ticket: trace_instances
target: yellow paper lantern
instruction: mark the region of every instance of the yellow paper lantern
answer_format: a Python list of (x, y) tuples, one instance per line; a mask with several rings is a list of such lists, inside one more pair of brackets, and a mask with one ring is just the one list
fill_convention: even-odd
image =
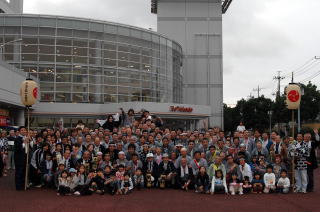
[(301, 100), (301, 90), (299, 85), (295, 84), (289, 84), (286, 88), (286, 100), (287, 108), (292, 110), (297, 109), (299, 108)]
[(28, 80), (23, 81), (21, 85), (20, 90), (21, 101), (23, 105), (30, 107), (36, 103), (37, 102), (38, 94), (38, 86), (36, 82), (30, 79), (26, 79)]

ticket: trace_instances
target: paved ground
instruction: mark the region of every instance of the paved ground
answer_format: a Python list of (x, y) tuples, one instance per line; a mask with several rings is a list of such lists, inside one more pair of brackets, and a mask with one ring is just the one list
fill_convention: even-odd
[(191, 191), (186, 192), (175, 190), (159, 190), (159, 189), (135, 191), (131, 194), (126, 196), (93, 195), (84, 197), (68, 196), (63, 197), (57, 196), (53, 190), (37, 189), (32, 189), (26, 192), (22, 191), (18, 192), (14, 190), (13, 176), (0, 178), (0, 212), (13, 211), (31, 211), (35, 212), (50, 211), (87, 211), (91, 212), (96, 211), (124, 211), (128, 212), (140, 211), (212, 211), (259, 211), (273, 211), (308, 211), (312, 212), (319, 211), (320, 201), (320, 168), (315, 172), (316, 186), (315, 192), (307, 194), (290, 194), (286, 195), (276, 194), (272, 194), (268, 195), (264, 194), (253, 194), (241, 196), (219, 195), (212, 196), (210, 195), (197, 194)]

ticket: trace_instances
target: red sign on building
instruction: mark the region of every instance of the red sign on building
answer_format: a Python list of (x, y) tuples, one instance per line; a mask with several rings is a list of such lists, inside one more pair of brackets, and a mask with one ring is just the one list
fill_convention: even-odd
[(193, 108), (189, 107), (185, 107), (175, 106), (170, 106), (170, 111), (173, 112), (189, 112), (189, 113), (193, 112)]

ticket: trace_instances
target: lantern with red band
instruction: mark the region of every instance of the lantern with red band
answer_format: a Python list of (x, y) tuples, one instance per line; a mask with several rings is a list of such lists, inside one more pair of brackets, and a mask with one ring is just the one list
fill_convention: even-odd
[(22, 83), (20, 88), (20, 92), (21, 100), (22, 104), (28, 107), (30, 107), (36, 103), (37, 102), (38, 94), (38, 86), (36, 82), (30, 79), (27, 79), (23, 82)]
[(286, 100), (287, 108), (292, 110), (297, 109), (299, 108), (301, 99), (301, 91), (300, 86), (296, 84), (291, 83), (286, 87), (285, 92), (286, 90)]

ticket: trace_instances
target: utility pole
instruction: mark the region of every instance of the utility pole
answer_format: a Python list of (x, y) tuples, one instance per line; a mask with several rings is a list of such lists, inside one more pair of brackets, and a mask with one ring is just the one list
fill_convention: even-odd
[(265, 88), (260, 88), (259, 84), (257, 88), (258, 89), (253, 89), (254, 93), (255, 92), (257, 91), (258, 95), (258, 99), (260, 96), (260, 91)]
[(280, 86), (281, 80), (285, 79), (285, 77), (283, 76), (281, 76), (281, 71), (278, 71), (278, 75), (276, 77), (275, 75), (273, 79), (276, 80), (278, 80), (278, 86), (277, 97), (280, 97), (280, 91), (281, 87)]

